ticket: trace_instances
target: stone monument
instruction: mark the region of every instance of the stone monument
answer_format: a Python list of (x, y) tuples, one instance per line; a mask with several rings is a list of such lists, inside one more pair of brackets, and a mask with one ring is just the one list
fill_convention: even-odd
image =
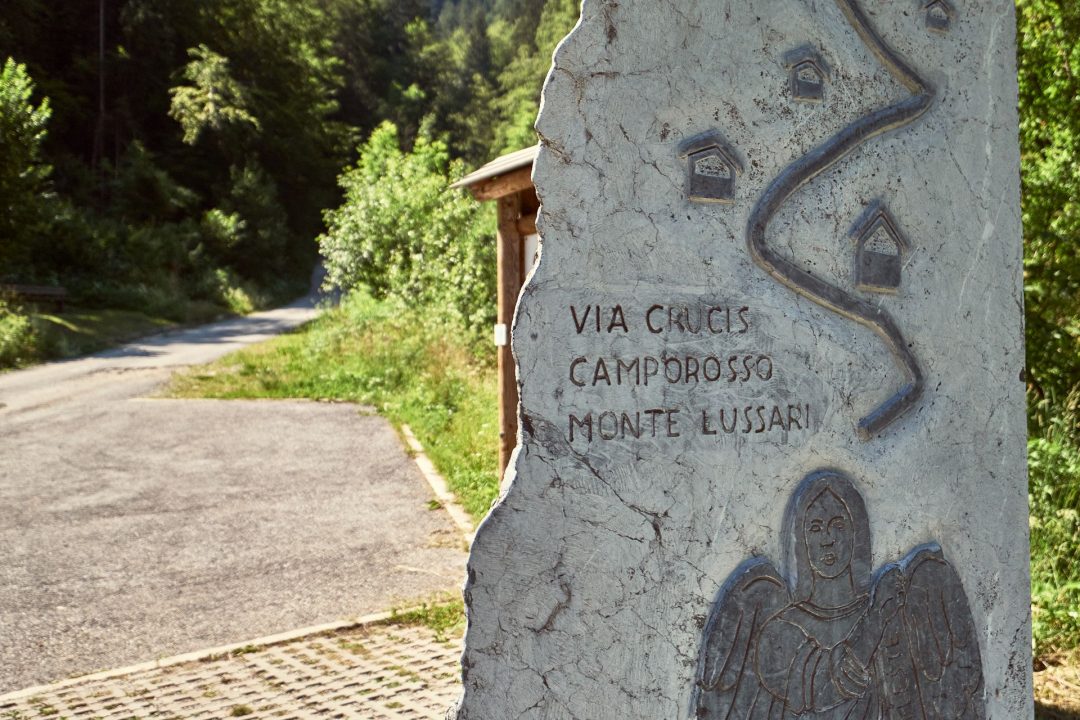
[(463, 720), (859, 719), (1006, 720), (1032, 718), (1015, 29), (1012, 2), (984, 0), (584, 0), (581, 22), (557, 50), (537, 126), (543, 140), (534, 175), (541, 201), (542, 258), (522, 293), (512, 336), (521, 386), (520, 437), (507, 490), (476, 535), (466, 588), (469, 625), (463, 659), (464, 695), (451, 716)]

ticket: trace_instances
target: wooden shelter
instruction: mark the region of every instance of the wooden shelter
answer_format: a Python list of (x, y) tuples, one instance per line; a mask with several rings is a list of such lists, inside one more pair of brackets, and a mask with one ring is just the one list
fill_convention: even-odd
[(510, 346), (510, 331), (519, 294), (536, 255), (539, 239), (536, 229), (536, 219), (539, 203), (531, 177), (538, 145), (496, 159), (450, 186), (454, 188), (467, 188), (478, 201), (498, 201), (497, 260), (497, 323), (494, 334), (498, 353), (498, 377), (500, 442), (499, 457), (500, 477), (504, 473), (516, 443), (518, 391), (515, 365)]

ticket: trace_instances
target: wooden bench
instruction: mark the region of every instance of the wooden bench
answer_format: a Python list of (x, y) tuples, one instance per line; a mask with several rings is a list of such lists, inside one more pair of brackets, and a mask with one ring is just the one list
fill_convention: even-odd
[(19, 300), (35, 304), (53, 304), (59, 312), (63, 312), (67, 295), (66, 289), (62, 287), (22, 285), (0, 285), (0, 296), (11, 296)]

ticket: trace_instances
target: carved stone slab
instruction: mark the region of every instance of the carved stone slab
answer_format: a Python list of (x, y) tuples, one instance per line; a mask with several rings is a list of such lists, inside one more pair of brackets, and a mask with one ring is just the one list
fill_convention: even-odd
[[(520, 446), (511, 463), (510, 487), (477, 533), (465, 591), (469, 614), (460, 720), (684, 720), (704, 711), (720, 718), (736, 666), (764, 704), (733, 705), (739, 718), (885, 718), (1022, 720), (1032, 718), (1016, 91), (1013, 9), (998, 0), (618, 0), (584, 0), (582, 21), (557, 52), (538, 124), (543, 143), (534, 174), (541, 200), (542, 257), (521, 298), (512, 338), (521, 381)], [(827, 535), (840, 517), (851, 552), (812, 545), (815, 519)], [(806, 579), (832, 587), (836, 567), (845, 571), (852, 596), (804, 594)], [(785, 625), (724, 624), (748, 608)]]
[(960, 578), (937, 544), (925, 544), (871, 576), (872, 534), (862, 496), (853, 481), (838, 471), (824, 470), (810, 474), (791, 497), (781, 538), (788, 555), (783, 574), (768, 559), (750, 559), (736, 570), (721, 589), (705, 627), (691, 709), (697, 718), (918, 718), (985, 719), (982, 662), (972, 614)]

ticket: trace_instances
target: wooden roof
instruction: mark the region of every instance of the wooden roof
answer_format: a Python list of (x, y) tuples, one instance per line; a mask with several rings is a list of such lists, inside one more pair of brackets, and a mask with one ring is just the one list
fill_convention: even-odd
[(504, 196), (531, 187), (531, 170), (539, 149), (539, 145), (505, 155), (490, 162), (451, 185), (451, 188), (468, 188), (478, 200), (489, 200)]

